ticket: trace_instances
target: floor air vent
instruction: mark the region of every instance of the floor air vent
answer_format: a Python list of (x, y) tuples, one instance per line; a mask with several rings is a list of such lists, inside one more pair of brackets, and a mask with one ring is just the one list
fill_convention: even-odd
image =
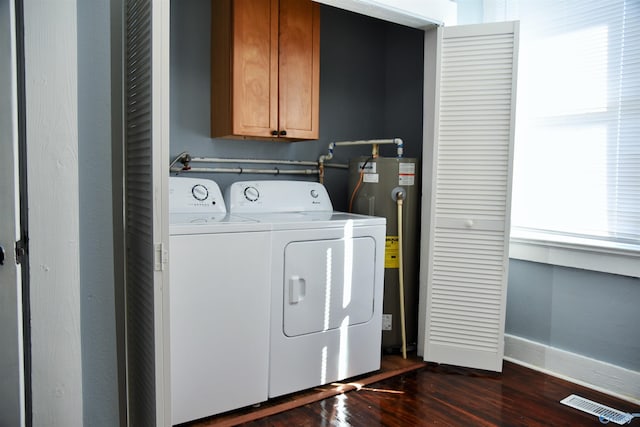
[(601, 422), (605, 423), (611, 421), (619, 425), (628, 424), (634, 417), (634, 415), (617, 410), (601, 404), (576, 395), (571, 395), (560, 401), (560, 403), (593, 415), (599, 418)]

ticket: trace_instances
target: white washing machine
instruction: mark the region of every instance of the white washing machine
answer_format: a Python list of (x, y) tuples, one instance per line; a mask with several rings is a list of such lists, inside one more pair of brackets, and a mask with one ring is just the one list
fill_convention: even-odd
[(172, 425), (227, 411), (267, 400), (268, 392), (268, 377), (270, 270), (270, 225), (257, 221), (228, 215), (219, 187), (214, 181), (192, 178), (170, 177), (170, 247), (169, 257), (170, 279), (170, 334)]
[(269, 363), (269, 397), (274, 397), (366, 373), (380, 368), (381, 353), (381, 327), (386, 219), (346, 213), (334, 212), (326, 189), (320, 183), (295, 181), (246, 181), (233, 183), (227, 190), (225, 196), (229, 212), (268, 224), (271, 228), (271, 321)]

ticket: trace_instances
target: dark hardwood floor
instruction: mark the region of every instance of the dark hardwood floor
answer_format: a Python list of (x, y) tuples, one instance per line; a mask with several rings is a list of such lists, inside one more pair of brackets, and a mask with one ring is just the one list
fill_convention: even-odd
[[(342, 387), (349, 391), (345, 393), (324, 388), (314, 390), (300, 396), (293, 395), (272, 405), (267, 404), (260, 409), (249, 409), (191, 424), (195, 426), (232, 425), (257, 426), (421, 426), (434, 425), (449, 426), (600, 426), (598, 418), (558, 403), (565, 397), (575, 394), (626, 412), (639, 412), (639, 408), (631, 403), (509, 362), (504, 363), (503, 373), (499, 374), (468, 369), (422, 363), (416, 360), (412, 366), (404, 365), (389, 378), (373, 377), (373, 382), (363, 379)], [(361, 387), (353, 383), (368, 384)]]

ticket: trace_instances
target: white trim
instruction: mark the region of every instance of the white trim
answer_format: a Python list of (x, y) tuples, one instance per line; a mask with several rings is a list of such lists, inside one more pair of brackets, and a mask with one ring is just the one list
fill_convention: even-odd
[(568, 238), (561, 241), (541, 238), (535, 238), (516, 235), (512, 231), (509, 250), (509, 258), (589, 270), (640, 278), (640, 251), (628, 245), (624, 247), (620, 245), (615, 247), (613, 245), (605, 246), (608, 242), (596, 245), (585, 239), (574, 239)]
[(0, 375), (2, 379), (0, 407), (0, 424), (4, 425), (25, 426), (26, 415), (25, 398), (24, 333), (23, 322), (22, 265), (17, 263), (15, 251), (10, 249), (20, 238), (21, 225), (19, 196), (20, 192), (18, 141), (17, 68), (16, 13), (14, 2), (0, 2), (0, 55), (3, 59), (0, 63), (0, 99), (4, 100), (0, 106), (0, 171), (0, 242), (4, 247), (4, 264), (0, 270), (0, 300), (2, 304), (0, 315), (0, 341), (2, 345), (0, 352)]
[[(153, 51), (154, 60), (153, 67), (159, 74), (152, 77), (154, 85), (152, 96), (154, 100), (153, 109), (154, 143), (158, 144), (158, 149), (153, 152), (154, 210), (156, 214), (153, 225), (154, 235), (154, 242), (159, 242), (162, 249), (161, 263), (163, 268), (154, 274), (158, 292), (155, 304), (156, 322), (156, 381), (161, 381), (162, 385), (157, 387), (156, 406), (157, 420), (158, 425), (168, 425), (172, 419), (171, 414), (170, 333), (169, 271), (167, 266), (169, 241), (168, 214), (169, 210), (168, 195), (169, 189), (167, 164), (169, 164), (170, 136), (170, 12), (171, 0), (163, 0), (158, 4), (154, 4), (157, 15), (154, 14), (152, 27), (154, 32)], [(155, 34), (159, 34), (156, 42)]]
[(640, 372), (631, 370), (583, 356), (505, 333), (505, 360), (566, 380), (626, 400), (640, 406)]

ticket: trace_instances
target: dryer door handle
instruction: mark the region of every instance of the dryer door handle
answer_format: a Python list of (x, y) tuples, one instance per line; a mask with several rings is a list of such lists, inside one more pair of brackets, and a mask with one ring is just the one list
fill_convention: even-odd
[(306, 293), (306, 283), (305, 279), (295, 275), (290, 277), (289, 282), (289, 304), (297, 304), (303, 300)]

